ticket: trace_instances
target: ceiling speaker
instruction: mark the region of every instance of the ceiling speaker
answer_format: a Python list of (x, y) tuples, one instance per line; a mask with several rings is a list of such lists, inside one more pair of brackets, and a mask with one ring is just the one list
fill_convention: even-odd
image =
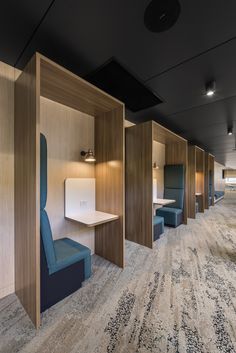
[(181, 12), (181, 8), (180, 4), (178, 0), (152, 0), (147, 7), (145, 11), (144, 18), (144, 23), (148, 30), (152, 32), (162, 32), (167, 30), (171, 28), (176, 22)]

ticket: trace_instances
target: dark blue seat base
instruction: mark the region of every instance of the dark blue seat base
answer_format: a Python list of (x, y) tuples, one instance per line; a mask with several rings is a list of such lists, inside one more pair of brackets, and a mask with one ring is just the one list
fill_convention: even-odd
[(49, 274), (44, 247), (41, 239), (41, 313), (47, 309), (77, 290), (81, 287), (84, 280), (84, 260), (82, 260), (73, 264), (50, 275)]
[(160, 235), (164, 233), (164, 218), (159, 216), (154, 216), (153, 223), (153, 233), (154, 241), (155, 241), (160, 238)]
[(181, 209), (175, 208), (165, 207), (161, 207), (163, 208), (158, 209), (156, 213), (156, 215), (164, 218), (164, 221), (165, 225), (172, 227), (178, 227), (183, 221), (183, 212)]

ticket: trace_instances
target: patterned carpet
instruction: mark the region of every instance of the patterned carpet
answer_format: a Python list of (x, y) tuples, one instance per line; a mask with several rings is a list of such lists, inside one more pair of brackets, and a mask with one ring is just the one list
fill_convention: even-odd
[(126, 267), (123, 271), (95, 255), (93, 261), (93, 277), (85, 283), (83, 288), (55, 306), (43, 314), (41, 329), (36, 333), (14, 294), (0, 300), (0, 352), (5, 353), (23, 352), (32, 353), (135, 353), (164, 352), (173, 353), (236, 353), (236, 193), (232, 192), (221, 202), (203, 214), (198, 215), (196, 220), (190, 220), (187, 226), (181, 226), (176, 229), (166, 229), (166, 233), (156, 243), (153, 251), (130, 242), (126, 242)]

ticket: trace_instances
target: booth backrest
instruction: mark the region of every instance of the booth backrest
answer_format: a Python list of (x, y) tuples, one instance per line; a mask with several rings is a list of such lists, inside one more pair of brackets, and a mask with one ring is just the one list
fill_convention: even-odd
[(45, 136), (42, 134), (40, 134), (40, 208), (42, 211), (46, 207), (47, 197), (47, 142)]
[(175, 208), (183, 209), (184, 201), (184, 189), (185, 185), (184, 170), (184, 166), (182, 165), (165, 165), (164, 168), (164, 198), (167, 199), (171, 199), (176, 200), (176, 202), (172, 204), (168, 205), (168, 207)]
[(54, 246), (50, 223), (47, 214), (45, 210), (47, 199), (47, 144), (45, 136), (42, 134), (40, 134), (40, 231), (46, 256), (48, 267), (52, 266), (56, 261), (55, 251)]
[(212, 173), (213, 172), (209, 171), (209, 196), (212, 196)]

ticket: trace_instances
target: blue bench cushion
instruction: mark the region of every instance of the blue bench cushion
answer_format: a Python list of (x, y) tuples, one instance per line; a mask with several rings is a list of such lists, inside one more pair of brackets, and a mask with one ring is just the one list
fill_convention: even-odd
[(214, 194), (216, 198), (217, 199), (223, 196), (224, 196), (224, 191), (215, 191), (215, 194)]
[(165, 165), (164, 168), (164, 182), (165, 188), (174, 189), (184, 189), (184, 165)]
[(88, 279), (91, 275), (91, 252), (89, 248), (68, 238), (63, 238), (54, 241), (54, 246), (56, 258), (56, 263), (48, 269), (51, 273), (56, 272), (75, 263), (79, 261), (84, 260), (85, 279)]
[(48, 216), (45, 210), (41, 210), (40, 213), (40, 230), (46, 257), (48, 266), (49, 268), (55, 264), (56, 260), (54, 245), (51, 229), (51, 227), (49, 221)]
[(154, 216), (153, 219), (153, 225), (162, 224), (163, 224), (164, 227), (164, 218), (159, 216)]
[(164, 218), (159, 216), (154, 216), (153, 219), (153, 233), (154, 241), (155, 241), (160, 238), (160, 235), (164, 233)]
[(184, 199), (184, 190), (182, 189), (173, 189), (165, 188), (164, 191), (164, 199), (171, 199), (176, 201), (168, 206), (171, 208), (176, 208), (183, 209)]
[(183, 212), (181, 209), (177, 208), (166, 207), (162, 207), (162, 208), (157, 210), (156, 215), (164, 218), (164, 222), (166, 225), (170, 225), (176, 227), (183, 222), (182, 221)]
[(42, 210), (46, 207), (47, 197), (47, 142), (45, 136), (42, 134), (40, 134), (40, 209)]
[(91, 252), (89, 248), (68, 238), (59, 239), (54, 241), (52, 237), (51, 227), (49, 221), (47, 214), (45, 210), (41, 210), (41, 235), (45, 252), (49, 273), (50, 274), (54, 273), (75, 263), (81, 260), (85, 260), (84, 261), (85, 274), (84, 272), (85, 279), (89, 278), (91, 274)]
[(84, 260), (84, 267), (85, 271), (84, 275), (85, 279), (89, 278), (91, 274), (91, 253), (90, 249), (68, 238), (65, 238), (54, 241), (53, 240), (51, 228), (47, 213), (44, 209), (46, 207), (47, 197), (47, 142), (45, 136), (42, 134), (40, 134), (40, 228), (41, 236), (45, 253), (49, 275), (67, 267), (79, 261)]
[(171, 208), (176, 208), (183, 209), (184, 201), (184, 166), (182, 165), (165, 165), (164, 170), (164, 198), (167, 199), (171, 199), (176, 200), (176, 201), (168, 206)]

